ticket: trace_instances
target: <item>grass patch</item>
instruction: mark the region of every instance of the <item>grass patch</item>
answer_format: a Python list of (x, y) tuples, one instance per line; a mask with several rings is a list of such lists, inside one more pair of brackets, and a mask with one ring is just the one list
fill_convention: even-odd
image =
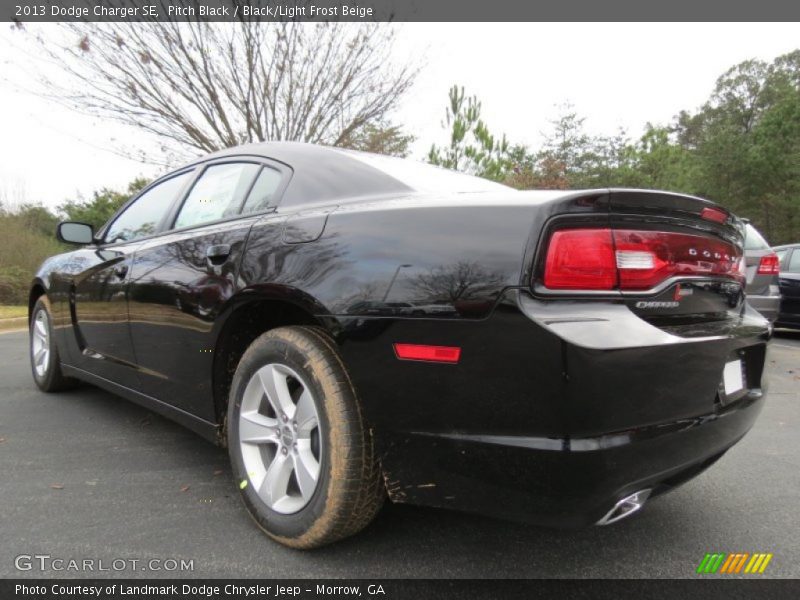
[(3, 319), (19, 317), (27, 317), (28, 306), (0, 306), (0, 319)]

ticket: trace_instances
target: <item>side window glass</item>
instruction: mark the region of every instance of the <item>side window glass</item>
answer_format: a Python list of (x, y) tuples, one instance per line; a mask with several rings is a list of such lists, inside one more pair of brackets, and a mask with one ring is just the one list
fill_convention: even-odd
[(778, 256), (779, 261), (781, 270), (786, 270), (787, 255), (788, 249), (784, 249), (776, 251), (776, 255)]
[(744, 246), (745, 250), (762, 250), (769, 249), (769, 245), (760, 233), (751, 225), (747, 223), (746, 228), (746, 233)]
[(112, 223), (105, 235), (105, 243), (134, 240), (155, 233), (156, 228), (168, 210), (176, 196), (187, 182), (193, 172), (189, 171), (171, 178), (149, 189), (140, 196), (119, 215)]
[(789, 272), (796, 273), (800, 273), (800, 249), (794, 247), (786, 269)]
[(268, 167), (264, 167), (258, 177), (248, 197), (243, 209), (242, 213), (250, 213), (262, 211), (274, 205), (276, 200), (275, 195), (282, 180), (282, 176), (280, 172), (274, 169)]
[(174, 227), (179, 228), (197, 225), (239, 214), (242, 201), (260, 166), (252, 163), (226, 163), (208, 167), (194, 185), (179, 212)]

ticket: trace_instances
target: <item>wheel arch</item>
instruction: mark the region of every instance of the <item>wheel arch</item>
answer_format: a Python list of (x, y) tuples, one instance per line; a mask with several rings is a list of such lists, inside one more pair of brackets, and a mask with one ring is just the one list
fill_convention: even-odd
[[(241, 356), (257, 337), (272, 329), (283, 326), (302, 325), (319, 327), (333, 336), (335, 332), (335, 320), (327, 316), (321, 305), (308, 295), (296, 289), (283, 286), (272, 286), (263, 288), (247, 288), (231, 298), (218, 323), (215, 339), (211, 382), (215, 416), (219, 424), (224, 424), (231, 382)], [(220, 430), (220, 444), (225, 445), (223, 426)]]
[(39, 279), (35, 279), (32, 284), (29, 294), (28, 303), (28, 323), (31, 320), (34, 307), (39, 298), (46, 295), (47, 290), (43, 282)]

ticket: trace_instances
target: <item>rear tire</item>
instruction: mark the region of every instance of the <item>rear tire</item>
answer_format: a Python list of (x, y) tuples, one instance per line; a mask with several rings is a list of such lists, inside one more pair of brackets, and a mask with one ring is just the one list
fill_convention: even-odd
[(32, 312), (29, 327), (29, 343), (32, 374), (36, 384), (42, 391), (50, 393), (62, 391), (75, 387), (77, 381), (62, 374), (59, 352), (53, 334), (53, 325), (47, 297), (42, 295), (37, 301)]
[(382, 505), (385, 493), (370, 431), (366, 427), (354, 388), (332, 340), (319, 328), (293, 326), (274, 329), (258, 337), (243, 355), (233, 379), (227, 417), (228, 448), (235, 481), (247, 509), (260, 528), (277, 541), (289, 547), (307, 549), (319, 547), (355, 534), (371, 522)]

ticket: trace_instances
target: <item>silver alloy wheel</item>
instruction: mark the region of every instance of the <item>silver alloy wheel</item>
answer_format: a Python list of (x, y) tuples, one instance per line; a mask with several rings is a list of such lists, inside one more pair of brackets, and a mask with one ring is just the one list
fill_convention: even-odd
[(241, 456), (251, 485), (270, 509), (283, 514), (298, 513), (311, 499), (318, 484), (322, 454), (321, 432), (316, 406), (310, 389), (296, 372), (286, 365), (275, 363), (260, 368), (251, 378), (244, 391), (239, 414), (239, 437)]
[(34, 324), (31, 336), (31, 352), (34, 368), (38, 377), (44, 377), (48, 370), (49, 366), (50, 353), (49, 340), (49, 325), (47, 316), (44, 310), (39, 310), (34, 317)]

